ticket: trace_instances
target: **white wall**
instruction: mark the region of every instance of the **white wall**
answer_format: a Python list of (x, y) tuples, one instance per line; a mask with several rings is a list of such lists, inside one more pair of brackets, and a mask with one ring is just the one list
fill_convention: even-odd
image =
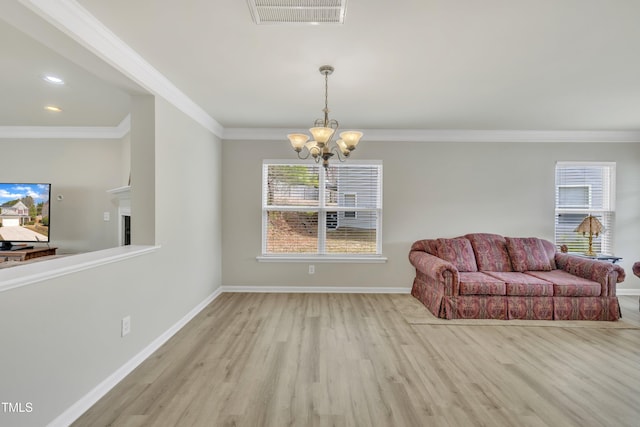
[(229, 286), (316, 286), (411, 287), (413, 272), (408, 260), (408, 251), (413, 241), (424, 238), (451, 237), (471, 232), (489, 232), (512, 236), (536, 236), (553, 240), (554, 230), (554, 168), (557, 160), (617, 161), (617, 191), (616, 254), (624, 258), (622, 265), (629, 273), (626, 281), (619, 288), (640, 288), (640, 280), (631, 274), (631, 265), (640, 258), (640, 144), (514, 143), (416, 143), (363, 141), (353, 155), (353, 159), (374, 159), (383, 161), (384, 175), (383, 252), (388, 258), (387, 264), (316, 264), (315, 275), (308, 275), (308, 264), (290, 263), (260, 263), (255, 260), (261, 249), (261, 164), (263, 159), (292, 159), (297, 157), (284, 137), (281, 141), (225, 141), (223, 145), (223, 284)]
[[(46, 425), (121, 367), (216, 290), (221, 284), (221, 210), (221, 143), (217, 138), (162, 100), (155, 100), (155, 119), (155, 204), (147, 207), (149, 212), (155, 213), (155, 241), (160, 247), (156, 252), (7, 291), (0, 293), (0, 324), (5, 325), (1, 340), (0, 363), (0, 396), (2, 401), (17, 402), (32, 402), (34, 412), (27, 414), (7, 414), (0, 412), (0, 425), (23, 426)], [(120, 321), (126, 314), (131, 316), (131, 334), (120, 338)], [(132, 156), (132, 169), (145, 169), (135, 163), (146, 160)], [(176, 223), (176, 212), (181, 212), (182, 223)], [(184, 209), (185, 205), (196, 205), (196, 209)]]
[(131, 162), (131, 144), (130, 135), (129, 133), (122, 138), (121, 151), (122, 166), (121, 176), (121, 180), (122, 186), (130, 184)]
[[(121, 140), (61, 140), (57, 139), (37, 140), (0, 140), (0, 151), (2, 159), (0, 170), (0, 182), (47, 182), (52, 184), (52, 197), (50, 202), (51, 216), (51, 246), (58, 246), (58, 253), (66, 254), (93, 251), (118, 246), (117, 226), (117, 206), (106, 190), (126, 185), (122, 178), (125, 163), (123, 157), (123, 147), (125, 142)], [(103, 218), (104, 212), (109, 212), (111, 220), (106, 223)], [(57, 200), (57, 195), (62, 195), (64, 200)]]

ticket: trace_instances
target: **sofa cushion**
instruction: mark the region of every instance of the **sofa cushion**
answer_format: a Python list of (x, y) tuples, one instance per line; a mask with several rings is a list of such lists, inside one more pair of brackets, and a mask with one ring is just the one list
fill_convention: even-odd
[(465, 236), (471, 243), (476, 258), (477, 266), (479, 271), (512, 271), (511, 261), (509, 255), (506, 245), (506, 241), (504, 237), (500, 235), (487, 233), (473, 233)]
[(460, 295), (505, 295), (506, 291), (505, 282), (480, 272), (461, 272), (459, 275), (459, 291)]
[(546, 252), (550, 262), (552, 268), (551, 269), (553, 270), (557, 268), (558, 268), (555, 261), (555, 257), (557, 250), (555, 244), (547, 240), (543, 239), (539, 239), (541, 242)]
[(545, 249), (540, 239), (534, 237), (526, 238), (515, 238), (505, 237), (506, 244), (514, 271), (522, 272), (527, 271), (550, 271), (553, 267)]
[(476, 259), (470, 243), (466, 238), (459, 238), (449, 239), (439, 238), (437, 246), (438, 256), (454, 265), (458, 270), (460, 272), (473, 272), (477, 271)]
[(525, 274), (553, 283), (554, 289), (554, 296), (578, 297), (591, 296), (601, 296), (602, 286), (600, 283), (573, 275), (563, 270), (553, 270), (548, 272), (538, 271), (530, 271)]
[(518, 272), (487, 272), (485, 273), (506, 283), (506, 295), (511, 296), (553, 296), (554, 289), (552, 283), (524, 273)]

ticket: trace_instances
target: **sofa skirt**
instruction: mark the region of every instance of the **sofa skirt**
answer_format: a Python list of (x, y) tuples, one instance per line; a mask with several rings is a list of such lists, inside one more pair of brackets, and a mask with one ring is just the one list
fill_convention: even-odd
[(413, 284), (411, 294), (420, 301), (437, 317), (447, 319), (498, 319), (503, 320), (512, 319), (535, 320), (584, 320), (613, 321), (618, 320), (621, 316), (618, 299), (614, 296), (598, 297), (544, 297), (522, 296), (468, 295), (445, 296), (443, 287), (429, 286), (417, 276)]
[(605, 297), (554, 297), (554, 320), (588, 320), (611, 321), (618, 320), (621, 316), (621, 312), (618, 300), (616, 296), (609, 296)]

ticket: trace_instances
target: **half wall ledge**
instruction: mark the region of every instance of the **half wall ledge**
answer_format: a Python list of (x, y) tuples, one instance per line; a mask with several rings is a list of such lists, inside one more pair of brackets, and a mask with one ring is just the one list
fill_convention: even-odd
[(0, 292), (32, 284), (81, 271), (147, 254), (158, 250), (161, 246), (128, 245), (97, 251), (73, 255), (37, 262), (0, 270)]

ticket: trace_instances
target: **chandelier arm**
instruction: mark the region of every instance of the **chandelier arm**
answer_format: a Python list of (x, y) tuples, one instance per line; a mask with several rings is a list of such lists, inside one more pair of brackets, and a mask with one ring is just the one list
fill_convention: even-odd
[(331, 148), (331, 152), (332, 152), (337, 155), (337, 159), (338, 158), (340, 162), (345, 162), (347, 159), (348, 155), (344, 155), (339, 148), (340, 147), (335, 146)]
[(297, 155), (299, 159), (304, 160), (308, 159), (311, 154), (312, 153), (308, 150), (306, 150), (306, 156), (302, 156), (301, 154), (302, 150), (301, 151), (297, 151)]

